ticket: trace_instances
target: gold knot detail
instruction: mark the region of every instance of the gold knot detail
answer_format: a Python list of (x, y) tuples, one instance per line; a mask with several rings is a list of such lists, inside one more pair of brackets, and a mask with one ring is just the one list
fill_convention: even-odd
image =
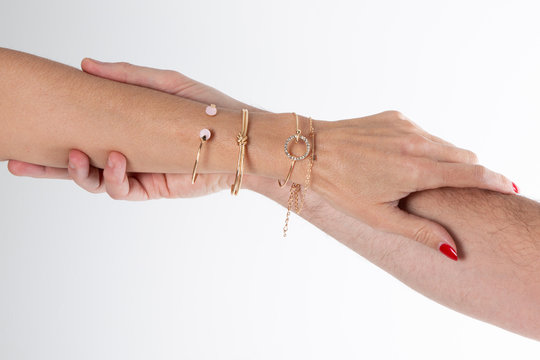
[(237, 136), (237, 142), (239, 146), (242, 146), (247, 144), (247, 139), (248, 139), (247, 135), (242, 135), (242, 133), (239, 133)]

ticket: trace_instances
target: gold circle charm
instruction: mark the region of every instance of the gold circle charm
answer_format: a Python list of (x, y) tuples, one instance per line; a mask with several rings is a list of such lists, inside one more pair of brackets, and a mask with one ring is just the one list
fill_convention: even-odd
[(306, 151), (302, 156), (298, 156), (298, 157), (291, 154), (288, 149), (288, 146), (291, 140), (297, 138), (297, 135), (291, 135), (286, 141), (284, 146), (284, 150), (287, 157), (290, 159), (294, 161), (299, 161), (304, 159), (308, 156), (310, 152), (311, 146), (308, 140), (305, 136), (301, 135), (298, 135), (298, 139), (302, 140), (306, 145)]

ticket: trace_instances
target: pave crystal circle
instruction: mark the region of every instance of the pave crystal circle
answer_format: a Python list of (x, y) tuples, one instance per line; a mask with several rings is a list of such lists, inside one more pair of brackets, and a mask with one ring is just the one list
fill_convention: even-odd
[(301, 140), (306, 144), (306, 151), (303, 155), (299, 156), (298, 157), (291, 154), (288, 149), (288, 144), (289, 146), (290, 141), (296, 138), (296, 135), (291, 135), (286, 141), (284, 145), (284, 150), (287, 157), (292, 160), (297, 161), (303, 160), (305, 158), (309, 155), (311, 146), (308, 140), (305, 136), (300, 135), (299, 138)]

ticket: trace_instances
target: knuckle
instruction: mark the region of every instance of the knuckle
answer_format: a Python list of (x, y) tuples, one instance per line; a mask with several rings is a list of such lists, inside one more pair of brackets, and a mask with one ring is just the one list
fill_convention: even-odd
[(486, 181), (488, 173), (486, 168), (484, 166), (480, 165), (475, 165), (474, 168), (474, 177), (477, 181), (482, 182)]
[(471, 163), (478, 163), (479, 160), (477, 155), (473, 152), (472, 151), (468, 151), (468, 157), (470, 158), (468, 158)]
[(176, 81), (180, 81), (184, 79), (183, 75), (179, 72), (174, 70), (165, 70), (164, 74), (165, 74), (167, 78), (173, 79)]
[(408, 120), (406, 116), (402, 113), (400, 111), (394, 110), (391, 110), (387, 111), (387, 113), (390, 118), (396, 120)]
[(408, 141), (401, 141), (400, 144), (401, 155), (406, 155), (411, 153), (414, 152), (414, 148), (415, 146), (412, 142)]
[(433, 232), (429, 225), (422, 225), (415, 231), (414, 236), (414, 240), (420, 243), (424, 244), (429, 245), (433, 236)]
[(397, 125), (400, 128), (404, 131), (409, 133), (413, 133), (418, 130), (418, 129), (415, 123), (408, 119), (398, 119), (396, 120), (395, 120)]
[(113, 192), (107, 192), (110, 197), (114, 200), (122, 200), (123, 198), (124, 197), (120, 194)]
[(176, 85), (179, 79), (178, 74), (180, 74), (175, 71), (171, 70), (163, 70), (163, 71), (157, 81), (158, 86), (162, 87), (163, 88), (168, 88), (172, 87)]
[(425, 145), (427, 144), (426, 139), (422, 136), (418, 134), (413, 133), (402, 137), (400, 137), (401, 145), (401, 152), (404, 154), (418, 153), (417, 152), (422, 150)]
[(409, 131), (418, 130), (418, 128), (416, 124), (401, 112), (394, 110), (390, 110), (392, 111), (388, 111), (389, 119), (395, 124), (402, 129)]
[(99, 184), (93, 184), (84, 189), (91, 193), (96, 194), (102, 193), (104, 191), (101, 185)]
[(408, 135), (408, 137), (410, 142), (416, 145), (417, 146), (421, 146), (427, 143), (427, 139), (423, 136), (419, 134), (415, 133)]
[(385, 223), (386, 225), (385, 217), (380, 215), (377, 213), (365, 212), (363, 218), (364, 216), (364, 221), (371, 227), (376, 230), (382, 231), (386, 230)]
[(499, 186), (509, 188), (512, 186), (511, 181), (507, 179), (504, 175), (500, 174), (496, 174), (496, 179)]
[(130, 63), (126, 62), (119, 62), (118, 65), (124, 70), (128, 70), (130, 69), (132, 65)]
[(20, 176), (22, 175), (20, 170), (19, 166), (18, 166), (10, 161), (9, 163), (8, 161), (8, 170), (12, 175), (16, 176)]
[(405, 169), (412, 184), (420, 188), (420, 184), (425, 180), (425, 175), (428, 171), (428, 166), (427, 162), (417, 159), (410, 158), (405, 160), (406, 169)]

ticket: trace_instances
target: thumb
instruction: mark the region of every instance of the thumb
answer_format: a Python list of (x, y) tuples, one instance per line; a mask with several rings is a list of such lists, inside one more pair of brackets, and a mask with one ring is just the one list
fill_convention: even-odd
[(387, 220), (381, 227), (382, 230), (400, 235), (414, 240), (438, 251), (454, 261), (458, 260), (456, 245), (452, 237), (444, 227), (437, 223), (427, 219), (409, 213), (393, 205), (389, 210)]

